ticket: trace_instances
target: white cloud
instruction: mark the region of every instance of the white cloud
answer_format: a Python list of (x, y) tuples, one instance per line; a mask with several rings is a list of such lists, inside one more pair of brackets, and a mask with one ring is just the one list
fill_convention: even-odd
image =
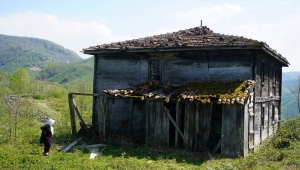
[(82, 57), (85, 58), (90, 57), (79, 52), (84, 48), (85, 48), (99, 44), (108, 43), (122, 40), (129, 39), (129, 37), (115, 35), (108, 27), (100, 22), (96, 21), (81, 22), (75, 21), (71, 21), (60, 19), (52, 15), (44, 14), (42, 13), (27, 12), (23, 13), (14, 14), (9, 16), (4, 16), (0, 17), (0, 31), (2, 34), (19, 36), (34, 37), (48, 40), (54, 42), (74, 51)]
[(200, 20), (204, 20), (202, 21), (206, 23), (202, 25), (211, 25), (215, 24), (220, 21), (224, 20), (228, 20), (244, 10), (241, 6), (235, 4), (225, 3), (226, 4), (218, 5), (209, 5), (202, 7), (195, 8), (188, 10), (184, 11), (180, 11), (176, 13), (175, 14), (175, 18), (181, 21), (187, 21), (194, 24), (195, 26), (195, 23), (200, 23)]
[(283, 19), (276, 22), (272, 22), (266, 23), (267, 22), (259, 23), (253, 23), (239, 26), (232, 28), (230, 34), (238, 35), (266, 42), (270, 47), (274, 49), (289, 61), (290, 65), (288, 68), (284, 68), (284, 71), (295, 71), (299, 70), (300, 60), (300, 31), (299, 33), (300, 27), (300, 23), (298, 22), (300, 19), (300, 14), (295, 16), (289, 17)]

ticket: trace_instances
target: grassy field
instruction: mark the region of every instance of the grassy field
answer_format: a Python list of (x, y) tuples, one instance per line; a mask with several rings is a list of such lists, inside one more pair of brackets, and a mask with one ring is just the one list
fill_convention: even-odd
[[(168, 148), (156, 148), (134, 144), (124, 139), (120, 139), (116, 141), (107, 141), (105, 148), (101, 147), (102, 155), (95, 156), (95, 159), (89, 159), (91, 151), (86, 149), (73, 148), (71, 151), (66, 153), (58, 151), (61, 147), (70, 144), (75, 138), (71, 136), (71, 130), (69, 116), (68, 102), (66, 97), (60, 98), (48, 98), (44, 100), (34, 100), (27, 97), (22, 114), (17, 117), (17, 125), (15, 125), (15, 118), (10, 116), (5, 110), (1, 110), (0, 115), (0, 119), (1, 123), (0, 128), (0, 169), (104, 169), (202, 169), (300, 169), (300, 118), (288, 120), (282, 124), (281, 129), (270, 141), (265, 142), (260, 149), (247, 158), (234, 158), (236, 159), (222, 158), (217, 155), (211, 155), (207, 153), (200, 153), (190, 152), (183, 150)], [(40, 128), (43, 124), (40, 120), (41, 116), (48, 116), (56, 120), (55, 129), (55, 133), (53, 138), (54, 142), (50, 152), (50, 157), (43, 156), (43, 146), (39, 144)], [(89, 144), (96, 143), (93, 141), (85, 139), (83, 141)], [(86, 122), (89, 117), (85, 116)], [(76, 99), (79, 103), (79, 98)]]

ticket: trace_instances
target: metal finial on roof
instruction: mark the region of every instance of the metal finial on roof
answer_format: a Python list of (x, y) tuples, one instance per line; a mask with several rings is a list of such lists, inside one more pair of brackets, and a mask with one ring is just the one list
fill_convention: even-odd
[(201, 19), (200, 25), (202, 28), (202, 21)]

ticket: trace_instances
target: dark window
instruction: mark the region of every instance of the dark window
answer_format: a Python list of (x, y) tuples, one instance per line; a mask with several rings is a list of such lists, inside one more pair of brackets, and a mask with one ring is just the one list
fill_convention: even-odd
[(161, 80), (161, 68), (160, 61), (158, 60), (150, 60), (150, 79), (153, 80)]
[(272, 108), (272, 122), (274, 125), (275, 115), (275, 105), (273, 103)]

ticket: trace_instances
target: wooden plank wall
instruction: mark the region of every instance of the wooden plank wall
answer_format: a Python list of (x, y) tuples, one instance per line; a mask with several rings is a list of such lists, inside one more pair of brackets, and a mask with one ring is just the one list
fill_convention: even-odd
[(209, 67), (208, 65), (209, 71), (208, 69), (209, 75), (209, 79), (212, 80), (244, 80), (251, 79), (252, 75), (251, 68), (251, 59), (250, 54), (243, 54), (229, 53), (224, 53), (223, 55), (218, 54), (212, 55), (212, 53), (209, 57)]
[(179, 83), (185, 82), (201, 80), (204, 80), (208, 78), (208, 64), (206, 60), (206, 57), (200, 54), (194, 53), (190, 54), (186, 53), (183, 53), (179, 55), (181, 56), (170, 56), (165, 58), (164, 73), (164, 81), (172, 81), (170, 82), (181, 84)]
[(137, 142), (144, 143), (145, 143), (146, 124), (146, 101), (134, 100), (133, 103), (133, 112), (132, 117), (131, 132), (131, 136), (132, 140)]
[(197, 142), (197, 151), (206, 151), (207, 149), (207, 142), (209, 138), (210, 130), (211, 116), (212, 112), (212, 108), (213, 104), (211, 103), (201, 104), (203, 103), (197, 103), (198, 112), (199, 116), (199, 123), (196, 124), (199, 124), (199, 134), (196, 134), (198, 139)]
[[(93, 93), (98, 94), (103, 94), (102, 90), (107, 89), (124, 89), (143, 82), (148, 81), (148, 60), (147, 56), (143, 55), (132, 54), (128, 55), (120, 54), (113, 54), (109, 55), (107, 54), (105, 55), (101, 55), (95, 56), (94, 77), (94, 82)], [(93, 124), (97, 124), (98, 118), (97, 119), (98, 108), (97, 104), (98, 103), (98, 98), (94, 97), (93, 104)], [(124, 114), (128, 113), (127, 109), (123, 110), (119, 110), (119, 114)]]
[(147, 132), (148, 136), (146, 137), (147, 139), (148, 145), (164, 147), (168, 147), (169, 145), (169, 121), (168, 117), (163, 108), (163, 102), (156, 101), (150, 100), (149, 103), (149, 114), (148, 121), (146, 118), (146, 123), (148, 126)]
[(119, 98), (113, 99), (115, 98), (109, 98), (108, 102), (109, 107), (108, 112), (109, 110), (109, 120), (107, 120), (106, 123), (109, 121), (110, 127), (109, 132), (111, 136), (111, 137), (115, 137), (117, 135), (121, 135), (119, 134), (126, 135), (130, 135), (130, 117), (129, 112), (130, 104), (130, 100), (126, 99)]
[(228, 155), (237, 156), (235, 155), (243, 154), (244, 145), (243, 140), (243, 133), (242, 131), (243, 127), (242, 127), (244, 123), (243, 124), (244, 109), (243, 105), (223, 105), (222, 112), (222, 127), (221, 148), (221, 154)]
[[(256, 146), (272, 135), (277, 127), (279, 126), (280, 112), (281, 90), (280, 92), (281, 86), (281, 66), (274, 62), (270, 60), (265, 56), (263, 54), (257, 53), (255, 64), (255, 75), (256, 79), (255, 92), (255, 101), (254, 112), (255, 116), (254, 123), (254, 145)], [(273, 111), (275, 111), (273, 119)], [(273, 106), (275, 107), (273, 110)]]
[[(215, 80), (244, 80), (252, 78), (251, 57), (251, 53), (232, 53), (223, 51), (225, 52), (205, 54), (202, 52), (182, 52), (178, 55), (171, 56), (165, 57), (164, 68), (164, 81), (170, 81), (174, 83), (179, 83), (191, 81), (204, 80), (208, 79)], [(179, 74), (173, 74), (175, 73), (181, 73)]]
[(192, 151), (206, 151), (207, 149), (207, 142), (209, 138), (210, 128), (211, 119), (212, 107), (212, 103), (203, 104), (199, 102), (186, 102), (185, 105), (184, 129), (183, 131), (185, 138), (187, 142), (184, 146), (184, 148), (185, 148)]

